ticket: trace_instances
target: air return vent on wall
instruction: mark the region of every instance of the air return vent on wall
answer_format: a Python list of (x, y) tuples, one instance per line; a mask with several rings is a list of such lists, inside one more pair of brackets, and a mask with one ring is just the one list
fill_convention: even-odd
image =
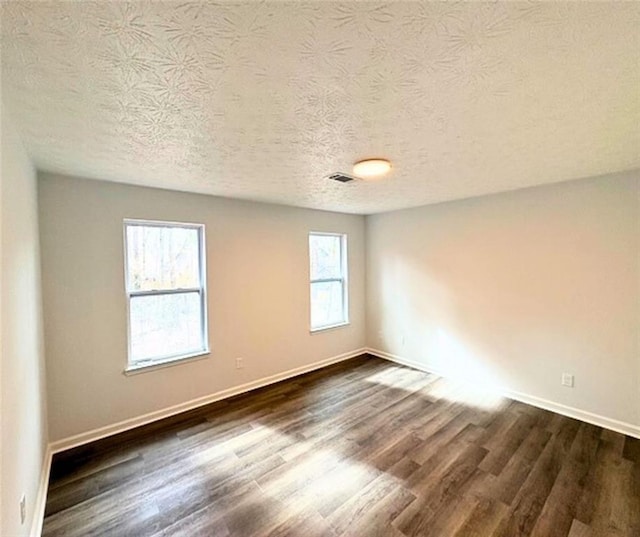
[(327, 176), (328, 179), (344, 183), (350, 182), (356, 180), (356, 178), (340, 172), (336, 172), (331, 174)]

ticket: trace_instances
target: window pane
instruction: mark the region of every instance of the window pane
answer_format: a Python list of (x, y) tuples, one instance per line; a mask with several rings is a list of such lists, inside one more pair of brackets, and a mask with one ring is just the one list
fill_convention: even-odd
[(311, 279), (340, 278), (342, 270), (341, 257), (341, 245), (342, 239), (340, 236), (322, 235), (314, 235), (309, 235), (310, 247)]
[(202, 337), (201, 314), (201, 303), (199, 293), (181, 293), (177, 294), (132, 297), (130, 303), (131, 357), (132, 362), (159, 357), (186, 354), (203, 350), (205, 346)]
[(342, 282), (320, 282), (311, 284), (311, 327), (316, 328), (324, 326), (336, 324), (346, 321), (343, 303), (343, 286)]
[(140, 225), (127, 225), (126, 229), (127, 237), (127, 254), (129, 290), (133, 291), (146, 290), (157, 290), (199, 287), (199, 237), (198, 230), (193, 228), (148, 226)]

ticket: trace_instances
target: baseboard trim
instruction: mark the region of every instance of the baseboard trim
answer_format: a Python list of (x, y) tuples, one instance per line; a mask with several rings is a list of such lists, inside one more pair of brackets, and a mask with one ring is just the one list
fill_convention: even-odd
[(30, 533), (30, 537), (40, 537), (42, 532), (48, 488), (49, 477), (50, 475), (52, 458), (53, 454), (50, 445), (48, 445), (45, 451), (36, 500), (35, 502)]
[(367, 353), (367, 348), (361, 348), (356, 350), (331, 357), (326, 359), (237, 386), (156, 411), (109, 425), (53, 442), (49, 446), (52, 454), (58, 453), (79, 446), (110, 436), (165, 418), (262, 387), (331, 365)]
[[(606, 417), (539, 397), (503, 388), (496, 388), (496, 391), (505, 397), (518, 401), (601, 427), (636, 438), (640, 439), (640, 426)], [(373, 348), (367, 348), (366, 353), (395, 363), (444, 377), (453, 377), (419, 362)]]

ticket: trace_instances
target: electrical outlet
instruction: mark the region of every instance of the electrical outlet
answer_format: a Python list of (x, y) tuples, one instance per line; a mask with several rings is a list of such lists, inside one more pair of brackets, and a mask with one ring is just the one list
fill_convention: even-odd
[(236, 369), (241, 369), (244, 367), (243, 358), (239, 357), (237, 358), (236, 359)]
[(26, 498), (25, 494), (23, 494), (20, 500), (20, 516), (21, 524), (24, 524), (26, 519)]
[(566, 373), (563, 373), (561, 382), (563, 386), (573, 388), (574, 386), (574, 376), (570, 374)]

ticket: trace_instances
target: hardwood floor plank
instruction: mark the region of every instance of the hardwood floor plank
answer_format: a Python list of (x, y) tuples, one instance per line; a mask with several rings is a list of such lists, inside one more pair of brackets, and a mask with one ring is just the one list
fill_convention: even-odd
[(502, 440), (490, 450), (488, 455), (481, 465), (482, 469), (497, 476), (503, 469), (524, 440), (530, 433), (534, 426), (535, 422), (535, 418), (528, 414), (522, 414), (506, 432)]
[(308, 510), (297, 513), (292, 516), (288, 516), (279, 524), (275, 528), (263, 533), (264, 537), (289, 537), (297, 535), (307, 537), (335, 537), (335, 533), (331, 528), (328, 522), (319, 514), (312, 510)]
[(497, 477), (491, 489), (491, 495), (496, 499), (508, 505), (512, 503), (517, 494), (533, 468), (543, 450), (551, 437), (551, 433), (537, 427), (534, 427)]
[(586, 478), (589, 469), (587, 461), (592, 460), (597, 450), (598, 444), (597, 429), (587, 424), (582, 425), (575, 439), (571, 451), (562, 466), (555, 483), (548, 496), (542, 511), (532, 532), (533, 537), (565, 537), (570, 531), (577, 509), (578, 503), (583, 491)]
[[(468, 421), (462, 408), (451, 409), (451, 413), (444, 412), (429, 422), (424, 430), (418, 432), (419, 436), (424, 439), (426, 435), (429, 441), (424, 441), (408, 454), (411, 459), (421, 465), (435, 456), (448, 444), (467, 427)], [(430, 429), (434, 429), (433, 435), (426, 432)]]
[(574, 519), (569, 532), (568, 537), (593, 537), (593, 533), (591, 531), (590, 527), (584, 524), (576, 519)]
[(623, 457), (626, 459), (636, 463), (640, 463), (640, 439), (638, 439), (627, 436), (625, 437), (625, 441), (623, 453)]
[(431, 375), (374, 358), (363, 356), (178, 415), (54, 456), (42, 536), (169, 537), (411, 537), (492, 537), (594, 537), (604, 535), (635, 537), (640, 535), (640, 444), (636, 440), (520, 403), (508, 400)]
[(628, 497), (630, 515), (630, 531), (632, 535), (640, 535), (640, 461), (635, 462), (631, 471), (629, 491), (627, 491)]
[(223, 515), (229, 507), (240, 503), (244, 498), (255, 497), (260, 493), (260, 489), (255, 482), (251, 481), (241, 485), (231, 485), (220, 490), (220, 494), (218, 498), (208, 503), (203, 507), (182, 518), (178, 518), (172, 521), (167, 520), (162, 530), (154, 535), (154, 537), (166, 537), (172, 536), (188, 537), (195, 536), (231, 535), (224, 519)]
[(420, 481), (419, 486), (414, 484), (413, 491), (420, 493), (418, 489), (423, 492), (418, 500), (410, 505), (395, 521), (395, 525), (407, 536), (428, 535), (435, 528), (434, 520), (442, 509), (446, 508), (446, 503), (453, 500), (454, 496), (469, 479), (487, 454), (486, 449), (476, 445), (470, 444), (452, 460), (445, 459), (433, 472), (429, 474), (428, 479)]
[(49, 516), (98, 495), (103, 492), (116, 487), (141, 471), (144, 465), (143, 458), (139, 455), (91, 474), (91, 479), (80, 479), (72, 481), (58, 487), (52, 491), (46, 505), (45, 516)]
[(508, 513), (502, 520), (495, 532), (495, 537), (514, 537), (531, 535), (532, 530), (536, 523), (541, 511), (561, 469), (564, 457), (567, 451), (567, 443), (573, 440), (577, 432), (578, 423), (572, 420), (562, 428), (560, 433), (547, 443), (534, 467), (514, 500)]
[(403, 487), (401, 483), (385, 474), (382, 474), (361, 490), (359, 494), (355, 495), (333, 512), (327, 519), (338, 536), (348, 532), (354, 532), (358, 527), (364, 536), (374, 532), (380, 533), (382, 528), (388, 528), (399, 513), (415, 500), (415, 496)]
[(496, 528), (509, 509), (507, 505), (497, 500), (481, 497), (475, 499), (475, 505), (464, 514), (466, 517), (461, 527), (455, 532), (454, 537), (481, 537), (493, 535)]
[(637, 504), (638, 500), (631, 478), (631, 483), (626, 482), (627, 471), (632, 477), (634, 464), (622, 457), (624, 437), (603, 430), (598, 445), (595, 457), (586, 477), (584, 491), (576, 509), (576, 518), (581, 522), (589, 526), (595, 534), (605, 533), (614, 536), (626, 534), (629, 530), (623, 526), (633, 521), (631, 516), (626, 520), (622, 520), (616, 517), (616, 513), (620, 513), (622, 500), (619, 499), (618, 489), (625, 488), (631, 496), (628, 500), (630, 504)]

